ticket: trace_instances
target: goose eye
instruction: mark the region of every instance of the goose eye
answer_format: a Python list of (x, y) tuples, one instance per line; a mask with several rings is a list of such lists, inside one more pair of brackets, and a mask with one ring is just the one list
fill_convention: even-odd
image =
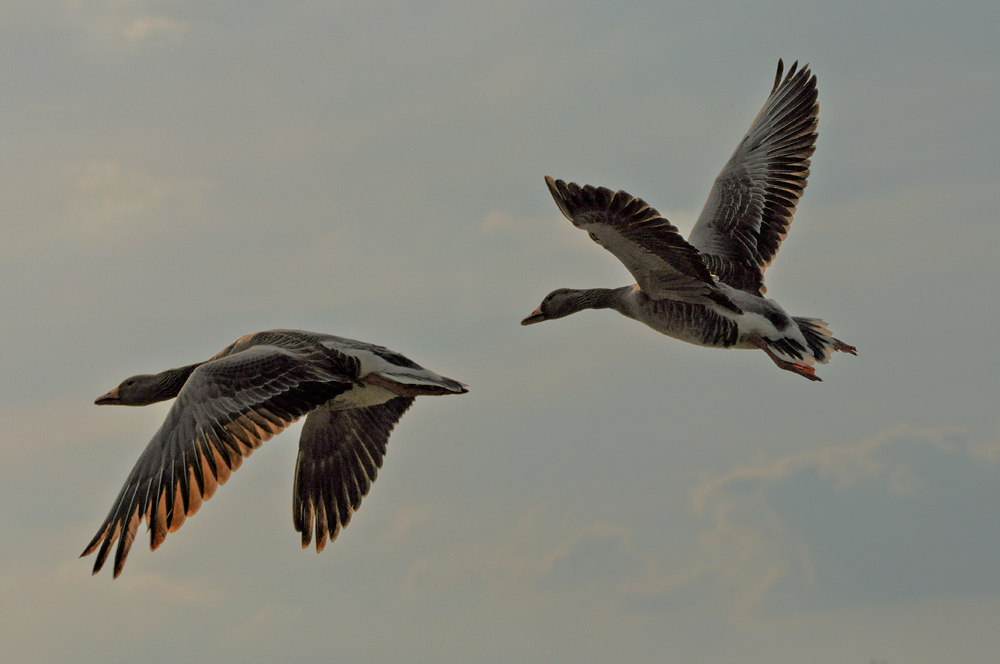
[(598, 239), (595, 233), (591, 232), (588, 232), (589, 237), (594, 241), (596, 242), (599, 240)]

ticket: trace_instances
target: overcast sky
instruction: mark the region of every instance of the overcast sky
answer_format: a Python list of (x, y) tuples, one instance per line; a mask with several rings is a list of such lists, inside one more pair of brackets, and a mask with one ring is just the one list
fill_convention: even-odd
[[(18, 662), (513, 662), (927, 663), (992, 661), (1000, 650), (1000, 353), (997, 349), (1000, 146), (1000, 6), (995, 2), (549, 2), (424, 2), (7, 0), (0, 3), (0, 401), (6, 432), (0, 441), (0, 653)], [(299, 426), (263, 445), (199, 513), (150, 554), (144, 525), (121, 578), (90, 574), (94, 558), (78, 559), (169, 406), (98, 409), (92, 401), (125, 378), (204, 360), (244, 334), (273, 327), (314, 330), (380, 343), (471, 387), (464, 397), (420, 398), (394, 431), (383, 471), (350, 526), (321, 554), (301, 550), (289, 509)], [(542, 182), (546, 175), (641, 196), (687, 234), (716, 175), (768, 95), (778, 58), (810, 64), (818, 79), (821, 121), (810, 181), (788, 237), (767, 275), (768, 293), (794, 315), (822, 317), (860, 356), (836, 355), (815, 384), (776, 368), (762, 352), (703, 349), (668, 338), (607, 310), (524, 328), (517, 323), (554, 287), (623, 286), (633, 281), (617, 261), (562, 218)]]

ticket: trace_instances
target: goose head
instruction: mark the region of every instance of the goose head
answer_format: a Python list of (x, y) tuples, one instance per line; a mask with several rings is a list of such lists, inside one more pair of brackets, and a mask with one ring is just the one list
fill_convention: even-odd
[(591, 306), (585, 295), (587, 291), (563, 288), (552, 291), (544, 298), (538, 308), (521, 321), (521, 325), (528, 325), (548, 320), (558, 319), (580, 311)]
[(159, 375), (137, 375), (127, 379), (110, 391), (95, 400), (96, 405), (131, 405), (138, 406), (151, 404), (169, 397), (156, 398), (162, 393), (162, 386)]
[(116, 387), (94, 401), (96, 405), (120, 405), (143, 406), (173, 398), (177, 396), (189, 376), (201, 363), (173, 369), (152, 375), (146, 374), (136, 375), (128, 378)]

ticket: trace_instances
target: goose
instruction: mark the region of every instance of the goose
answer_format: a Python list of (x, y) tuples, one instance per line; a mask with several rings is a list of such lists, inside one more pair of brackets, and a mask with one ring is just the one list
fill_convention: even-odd
[(113, 577), (119, 577), (141, 521), (147, 520), (152, 551), (201, 507), (256, 448), (306, 414), (301, 434), (293, 488), (293, 521), (305, 548), (311, 544), (314, 522), (317, 552), (336, 538), (368, 492), (382, 465), (390, 432), (417, 395), (466, 394), (468, 386), (430, 371), (399, 354), (380, 346), (326, 334), (293, 330), (272, 330), (244, 336), (208, 360), (156, 374), (132, 376), (96, 400), (97, 405), (146, 405), (177, 397), (163, 423), (137, 461), (101, 527), (80, 557), (99, 549), (92, 573), (99, 573), (117, 539)]
[(789, 316), (775, 301), (764, 297), (763, 272), (775, 257), (806, 185), (817, 136), (818, 110), (816, 79), (807, 66), (796, 72), (797, 61), (782, 81), (783, 62), (779, 60), (774, 83), (768, 99), (715, 181), (705, 205), (686, 242), (675, 227), (641, 199), (620, 191), (544, 178), (550, 192), (563, 215), (621, 261), (638, 283), (615, 289), (558, 289), (548, 294), (537, 309), (521, 321), (522, 326), (560, 318), (585, 309), (613, 309), (664, 334), (697, 345), (721, 348), (761, 349), (780, 368), (819, 382), (813, 365), (827, 363), (834, 350), (857, 355), (857, 349), (833, 337), (826, 323), (820, 319)]

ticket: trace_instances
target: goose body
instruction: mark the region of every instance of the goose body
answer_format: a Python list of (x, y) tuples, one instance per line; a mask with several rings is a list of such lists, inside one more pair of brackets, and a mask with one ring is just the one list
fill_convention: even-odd
[(95, 401), (100, 405), (145, 405), (177, 397), (165, 420), (136, 463), (102, 526), (82, 555), (98, 552), (93, 572), (100, 571), (117, 539), (114, 577), (121, 573), (141, 520), (147, 520), (153, 550), (202, 505), (254, 449), (306, 414), (295, 471), (293, 518), (304, 548), (310, 544), (315, 523), (317, 552), (346, 526), (381, 468), (390, 432), (417, 395), (465, 394), (467, 386), (437, 374), (384, 347), (325, 334), (291, 330), (273, 330), (244, 336), (207, 361), (156, 374), (133, 376)]
[(763, 270), (771, 263), (787, 233), (794, 211), (807, 183), (811, 155), (815, 149), (818, 109), (816, 79), (806, 67), (796, 72), (797, 62), (782, 80), (783, 63), (779, 60), (775, 81), (767, 101), (715, 181), (706, 203), (686, 242), (674, 226), (641, 199), (602, 187), (582, 186), (546, 177), (547, 187), (564, 216), (619, 259), (638, 282), (634, 285), (615, 289), (558, 289), (547, 295), (538, 308), (522, 321), (522, 326), (558, 318), (586, 309), (611, 308), (664, 334), (697, 345), (722, 348), (760, 348), (778, 367), (818, 381), (813, 364), (826, 363), (834, 350), (856, 355), (856, 349), (833, 337), (821, 319), (792, 317), (772, 299), (764, 298)]

